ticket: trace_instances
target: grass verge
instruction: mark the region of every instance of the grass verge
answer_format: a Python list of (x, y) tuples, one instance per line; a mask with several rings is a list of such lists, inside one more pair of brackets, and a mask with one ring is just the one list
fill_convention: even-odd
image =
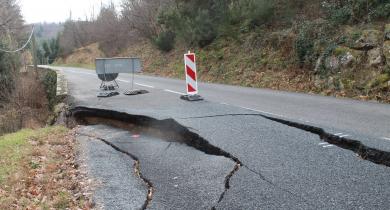
[(50, 127), (35, 130), (25, 129), (18, 132), (0, 137), (0, 209), (91, 209), (91, 202), (83, 190), (86, 186), (82, 186), (83, 180), (83, 176), (77, 169), (77, 165), (75, 161), (75, 143), (74, 136), (67, 128), (60, 126)]

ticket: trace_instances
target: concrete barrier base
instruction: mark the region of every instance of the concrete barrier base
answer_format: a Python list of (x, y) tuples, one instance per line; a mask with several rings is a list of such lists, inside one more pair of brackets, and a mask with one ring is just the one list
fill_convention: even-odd
[(196, 95), (183, 95), (180, 97), (182, 100), (193, 101), (199, 101), (204, 100), (203, 97), (200, 96), (200, 95), (194, 94)]

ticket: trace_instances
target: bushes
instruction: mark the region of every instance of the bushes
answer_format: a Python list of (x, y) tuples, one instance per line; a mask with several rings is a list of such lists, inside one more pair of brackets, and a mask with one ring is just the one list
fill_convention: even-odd
[(377, 7), (375, 10), (371, 11), (370, 11), (369, 15), (370, 19), (374, 20), (379, 19), (390, 19), (390, 3), (388, 0), (388, 2), (382, 5)]
[(299, 32), (297, 38), (295, 42), (295, 49), (299, 64), (301, 68), (307, 63), (313, 64), (313, 58), (312, 60), (314, 49), (314, 38), (311, 32), (311, 28), (312, 29), (310, 24), (305, 23), (300, 27)]
[(338, 34), (338, 28), (328, 22), (324, 20), (318, 20), (314, 21), (305, 21), (297, 25), (295, 30), (296, 38), (294, 44), (294, 49), (298, 64), (299, 64), (300, 68), (306, 67), (307, 69), (319, 71), (321, 66), (319, 66), (319, 58), (323, 59), (332, 53), (337, 44), (344, 42), (346, 38), (339, 37), (335, 37), (335, 34)]
[(57, 74), (56, 72), (51, 70), (47, 70), (47, 71), (44, 75), (43, 80), (42, 82), (45, 87), (47, 100), (48, 100), (49, 109), (52, 111), (57, 102), (56, 98), (57, 84)]
[(188, 5), (184, 5), (178, 9), (179, 8), (170, 8), (166, 10), (159, 15), (159, 24), (166, 30), (170, 32), (165, 35), (164, 32), (158, 36), (164, 35), (165, 36), (170, 35), (167, 38), (177, 37), (180, 40), (185, 43), (189, 43), (190, 46), (198, 46), (203, 47), (209, 44), (216, 38), (217, 34), (217, 27), (215, 17), (212, 16), (210, 11), (206, 9), (195, 9), (195, 11), (191, 11)]
[[(114, 55), (120, 51), (131, 34), (129, 32), (137, 31), (139, 36), (149, 39), (162, 51), (170, 51), (174, 46), (175, 41), (180, 41), (192, 47), (205, 47), (221, 36), (230, 36), (238, 39), (241, 33), (257, 32), (267, 28), (275, 29), (292, 25), (298, 21), (310, 21), (327, 18), (328, 22), (332, 22), (333, 26), (341, 24), (352, 23), (382, 19), (388, 19), (390, 15), (390, 0), (184, 0), (123, 0), (121, 15), (117, 14), (115, 8), (111, 5), (101, 10), (97, 20), (83, 21), (67, 21), (64, 26), (64, 31), (60, 37), (63, 55), (69, 53), (75, 48), (85, 46), (93, 42), (99, 42), (101, 50), (105, 52), (107, 56)], [(306, 55), (305, 51), (310, 48), (313, 43), (304, 42), (304, 33), (300, 33), (300, 38), (296, 44), (301, 62)]]
[[(253, 0), (231, 1), (218, 0), (204, 1), (191, 1), (178, 2), (174, 8), (173, 6), (167, 7), (162, 11), (158, 17), (158, 22), (164, 30), (174, 34), (180, 40), (192, 46), (204, 47), (211, 43), (217, 37), (221, 35), (232, 34), (239, 32), (236, 27), (230, 27), (234, 25), (246, 25), (242, 27), (242, 31), (254, 30), (254, 28), (262, 25), (272, 20), (274, 16), (274, 1), (266, 0)], [(172, 38), (172, 34), (164, 34), (168, 32), (163, 32), (155, 39), (159, 41), (165, 38)], [(160, 42), (155, 42), (160, 48), (161, 44), (157, 44)], [(171, 41), (170, 39), (166, 39), (167, 41)]]
[(211, 16), (209, 11), (205, 10), (200, 10), (197, 15), (194, 20), (189, 19), (190, 24), (193, 28), (193, 32), (192, 43), (196, 44), (201, 47), (203, 47), (209, 44), (216, 38), (217, 34), (217, 29), (216, 31), (217, 26), (215, 21), (213, 21), (213, 17)]
[(175, 35), (173, 32), (169, 31), (165, 32), (161, 32), (158, 36), (154, 41), (154, 43), (159, 49), (163, 51), (168, 52), (173, 49), (175, 40)]
[(228, 15), (230, 16), (230, 23), (235, 24), (245, 23), (250, 29), (252, 29), (263, 24), (270, 22), (274, 17), (275, 1), (265, 0), (244, 0), (242, 1), (233, 2), (230, 7)]
[(390, 0), (348, 0), (346, 1), (326, 1), (322, 4), (327, 13), (327, 18), (334, 23), (337, 24), (355, 23), (372, 21), (380, 19), (386, 19), (390, 18)]
[(328, 17), (330, 21), (331, 21), (336, 24), (344, 24), (348, 22), (351, 18), (352, 16), (350, 8), (349, 8), (346, 6), (339, 8), (330, 7), (329, 10), (330, 12)]

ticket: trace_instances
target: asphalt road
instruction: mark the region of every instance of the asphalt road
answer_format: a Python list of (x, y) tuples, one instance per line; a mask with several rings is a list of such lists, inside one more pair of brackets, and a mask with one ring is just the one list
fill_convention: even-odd
[[(206, 101), (192, 103), (180, 100), (179, 95), (184, 86), (183, 81), (138, 75), (135, 79), (137, 87), (149, 90), (149, 94), (134, 96), (121, 95), (110, 98), (98, 99), (96, 95), (98, 91), (99, 82), (94, 72), (71, 68), (60, 68), (68, 80), (73, 106), (83, 106), (106, 109), (152, 117), (158, 119), (172, 118), (182, 125), (189, 128), (217, 147), (231, 154), (242, 162), (243, 166), (231, 176), (228, 190), (224, 182), (233, 165), (231, 160), (220, 156), (208, 155), (188, 146), (175, 143), (168, 147), (168, 141), (146, 136), (135, 142), (131, 132), (108, 127), (88, 126), (88, 132), (104, 139), (122, 150), (135, 155), (139, 158), (143, 175), (152, 181), (155, 188), (154, 196), (148, 208), (161, 209), (201, 209), (214, 207), (218, 209), (389, 209), (390, 183), (390, 168), (361, 159), (352, 152), (321, 141), (317, 135), (313, 134), (269, 120), (256, 114), (260, 113), (319, 126), (340, 136), (345, 135), (386, 151), (390, 151), (389, 130), (390, 109), (388, 105), (292, 93), (210, 84), (200, 84), (201, 95), (205, 97)], [(121, 87), (120, 92), (130, 88), (131, 76), (122, 74), (119, 81)], [(125, 196), (118, 196), (119, 203), (126, 202)], [(105, 174), (94, 173), (98, 178), (104, 180)], [(123, 177), (119, 174), (112, 174), (119, 181)], [(109, 185), (114, 188), (119, 184), (115, 182)], [(138, 204), (130, 197), (128, 203), (134, 203)], [(100, 164), (99, 169), (104, 170), (104, 163)], [(217, 198), (226, 189), (221, 200)], [(110, 165), (116, 164), (105, 161)]]
[[(258, 112), (311, 124), (330, 130), (336, 134), (347, 136), (363, 136), (366, 138), (380, 139), (390, 144), (390, 105), (373, 102), (365, 102), (349, 99), (344, 99), (314, 95), (289, 92), (233, 86), (217, 84), (203, 83), (199, 83), (200, 94), (210, 101), (226, 104)], [(135, 88), (156, 89), (175, 94), (184, 94), (185, 90), (185, 84), (183, 80), (148, 76), (142, 75), (135, 75)], [(124, 88), (130, 89), (131, 75), (127, 74), (121, 74), (119, 80), (123, 85)], [(82, 69), (72, 68), (82, 74), (96, 77), (94, 71)]]
[[(210, 101), (221, 103), (225, 103), (246, 109), (276, 116), (318, 125), (320, 127), (332, 129), (338, 133), (342, 133), (342, 135), (352, 135), (354, 134), (368, 136), (390, 141), (390, 105), (371, 102), (363, 102), (355, 100), (304, 94), (270, 90), (268, 89), (257, 89), (217, 84), (199, 83), (200, 94)], [(185, 86), (184, 81), (172, 79), (147, 76), (137, 75), (135, 81), (139, 84), (143, 84), (168, 91), (170, 90), (183, 93), (185, 92)], [(131, 81), (130, 75), (120, 75), (121, 81)]]
[[(166, 141), (138, 133), (139, 137), (131, 137), (135, 133), (100, 125), (92, 126), (83, 127), (78, 130), (81, 139), (87, 136), (96, 136), (116, 145), (121, 149), (132, 154), (139, 159), (142, 174), (150, 180), (156, 190), (153, 195), (153, 199), (149, 206), (149, 209), (209, 209), (219, 197), (224, 188), (224, 182), (225, 176), (234, 168), (234, 162), (226, 158), (217, 156), (203, 154), (199, 151), (179, 143)], [(113, 191), (119, 187), (123, 188), (130, 184), (122, 184), (127, 180), (132, 184), (134, 181), (131, 171), (126, 173), (117, 173), (122, 170), (112, 170), (113, 167), (124, 168), (111, 163), (124, 164), (129, 161), (124, 160), (119, 162), (114, 161), (110, 161), (106, 163), (100, 159), (95, 161), (90, 161), (90, 165), (95, 164), (92, 162), (98, 162), (102, 165), (106, 165), (109, 172), (115, 171), (116, 176), (112, 176), (110, 180), (113, 184), (108, 188), (112, 190), (104, 196), (109, 197), (113, 195), (117, 198), (119, 204), (117, 209), (136, 209), (143, 205), (133, 202), (133, 200), (145, 199), (146, 192), (140, 196), (134, 192), (138, 187), (127, 187), (128, 192), (124, 193)], [(111, 199), (104, 198), (103, 203), (111, 204)], [(95, 172), (93, 177), (105, 178)], [(105, 205), (107, 209), (114, 209), (112, 207)], [(101, 142), (92, 141), (92, 145)], [(106, 171), (104, 167), (100, 167), (101, 171)], [(108, 160), (110, 155), (104, 154)], [(95, 154), (101, 151), (95, 151), (91, 154)], [(126, 194), (126, 198), (119, 197)]]

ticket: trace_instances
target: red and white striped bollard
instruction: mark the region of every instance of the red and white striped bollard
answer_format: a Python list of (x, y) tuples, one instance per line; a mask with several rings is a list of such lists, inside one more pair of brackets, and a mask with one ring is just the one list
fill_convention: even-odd
[(196, 101), (203, 100), (203, 98), (199, 95), (198, 94), (198, 87), (197, 74), (196, 61), (196, 57), (195, 53), (191, 53), (190, 51), (186, 54), (184, 54), (185, 69), (186, 81), (186, 85), (187, 95), (181, 96), (182, 99), (190, 101)]

